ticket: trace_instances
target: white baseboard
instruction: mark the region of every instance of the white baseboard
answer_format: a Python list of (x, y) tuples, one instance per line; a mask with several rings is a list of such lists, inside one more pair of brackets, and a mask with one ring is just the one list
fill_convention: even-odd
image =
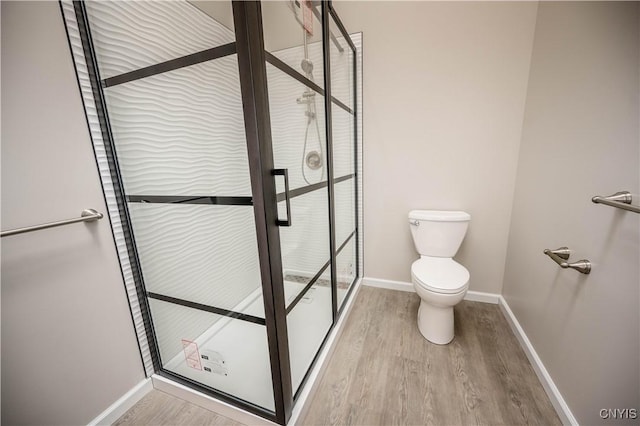
[(325, 371), (336, 348), (336, 344), (344, 329), (344, 327), (354, 305), (363, 280), (359, 280), (353, 285), (355, 286), (350, 297), (347, 301), (342, 314), (336, 325), (327, 339), (327, 341), (322, 351), (319, 355), (316, 363), (307, 380), (305, 385), (299, 395), (288, 424), (295, 426), (305, 417), (310, 407), (310, 403), (313, 399), (318, 388), (320, 380)]
[(412, 283), (408, 282), (397, 281), (375, 278), (367, 277), (363, 277), (363, 285), (379, 288), (394, 290), (409, 292), (415, 292), (414, 288)]
[(539, 379), (558, 415), (564, 425), (578, 425), (578, 423), (542, 362), (534, 348), (514, 314), (511, 310), (503, 296), (499, 295), (499, 305), (506, 319), (524, 351)]
[(95, 418), (88, 423), (89, 426), (100, 425), (111, 425), (153, 389), (153, 387), (151, 379), (147, 378), (130, 390)]
[(482, 292), (468, 290), (463, 300), (494, 304), (499, 304), (501, 294)]
[[(367, 277), (363, 278), (363, 285), (379, 288), (409, 292), (415, 292), (414, 288), (412, 283)], [(465, 296), (464, 300), (481, 302), (485, 303), (498, 304), (500, 299), (500, 294), (480, 292), (469, 290)]]
[(166, 378), (155, 374), (150, 378), (152, 378), (154, 388), (161, 391), (194, 404), (223, 416), (227, 417), (240, 423), (248, 425), (255, 425), (278, 426), (268, 420), (243, 410), (225, 402), (214, 398)]

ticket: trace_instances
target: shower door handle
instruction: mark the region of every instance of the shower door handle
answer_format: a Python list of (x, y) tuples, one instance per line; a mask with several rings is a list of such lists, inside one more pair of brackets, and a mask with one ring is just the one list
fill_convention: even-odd
[(274, 176), (284, 176), (285, 191), (284, 196), (285, 194), (286, 210), (287, 216), (286, 220), (282, 220), (277, 217), (276, 224), (279, 226), (284, 226), (291, 227), (291, 214), (290, 199), (289, 188), (288, 169), (284, 168), (285, 169), (273, 169), (272, 174)]

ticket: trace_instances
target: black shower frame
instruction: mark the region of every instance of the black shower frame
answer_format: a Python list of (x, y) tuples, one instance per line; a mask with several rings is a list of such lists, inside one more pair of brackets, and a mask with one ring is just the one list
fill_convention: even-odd
[[(312, 9), (322, 24), (324, 90), (266, 50), (264, 45), (261, 6), (259, 1), (233, 1), (234, 24), (245, 118), (245, 130), (251, 168), (257, 167), (260, 172), (251, 174), (255, 217), (258, 237), (265, 309), (272, 309), (273, 317), (265, 316), (269, 329), (269, 320), (273, 321), (276, 338), (269, 337), (270, 353), (272, 357), (272, 379), (276, 411), (275, 421), (280, 424), (286, 424), (290, 418), (293, 405), (308, 379), (328, 338), (345, 306), (337, 307), (336, 257), (353, 237), (356, 243), (356, 273), (344, 301), (348, 300), (359, 277), (359, 237), (358, 186), (357, 79), (357, 50), (330, 1), (314, 2), (321, 4), (321, 14)], [(284, 300), (283, 286), (271, 284), (283, 282), (280, 250), (277, 202), (285, 200), (285, 194), (277, 192), (272, 173), (274, 168), (268, 96), (266, 66), (267, 62), (323, 96), (325, 100), (326, 151), (332, 155), (327, 155), (327, 181), (290, 191), (299, 195), (327, 186), (329, 198), (330, 259), (287, 307)], [(333, 322), (305, 375), (296, 393), (292, 395), (286, 320), (288, 314), (328, 267), (331, 268), (332, 302)], [(336, 41), (329, 30), (331, 17), (353, 53), (353, 110), (331, 95), (330, 40)], [(352, 174), (336, 178), (333, 171), (332, 126), (331, 108), (334, 104), (353, 115), (353, 144), (354, 162)], [(335, 238), (335, 208), (334, 185), (350, 178), (354, 179), (355, 228), (348, 238), (337, 249)], [(273, 362), (273, 349), (280, 352), (280, 363)], [(264, 202), (275, 197), (276, 203)], [(272, 282), (266, 283), (265, 277), (270, 277)], [(257, 200), (256, 193), (264, 197)], [(253, 182), (259, 176), (260, 182)], [(268, 292), (274, 293), (267, 297)]]
[[(73, 2), (112, 178), (129, 256), (154, 368), (156, 373), (230, 403), (279, 424), (286, 424), (292, 413), (293, 405), (303, 388), (346, 304), (339, 307), (337, 301), (336, 257), (351, 240), (355, 238), (355, 276), (344, 299), (348, 300), (360, 276), (358, 167), (357, 74), (357, 50), (330, 1), (315, 1), (322, 5), (319, 13), (314, 6), (313, 12), (321, 23), (324, 60), (324, 90), (264, 49), (261, 7), (260, 1), (232, 1), (236, 41), (231, 43), (102, 80), (100, 79), (84, 3), (80, 1)], [(252, 197), (189, 197), (125, 195), (116, 155), (103, 92), (104, 88), (237, 53), (251, 179)], [(127, 202), (244, 205), (252, 205), (255, 219), (265, 313), (265, 319), (150, 292), (145, 288), (134, 237), (130, 224)], [(327, 187), (331, 258), (288, 306), (284, 294), (277, 202), (284, 200), (286, 195), (276, 191), (268, 98), (266, 63), (270, 64), (324, 96), (327, 163), (327, 181), (288, 191), (290, 198)], [(175, 373), (163, 369), (160, 360), (160, 352), (153, 328), (147, 297), (216, 314), (264, 325), (267, 333), (275, 408), (273, 412)], [(331, 272), (332, 304), (333, 322), (295, 394), (292, 389), (287, 330), (287, 315), (328, 268)], [(330, 40), (338, 45), (336, 38), (330, 31), (330, 18), (335, 23), (353, 53), (353, 109), (331, 95)], [(353, 148), (354, 158), (353, 173), (335, 178), (333, 169), (332, 112), (333, 104), (353, 115)], [(355, 229), (340, 246), (336, 248), (335, 233), (335, 184), (353, 178), (355, 215)]]

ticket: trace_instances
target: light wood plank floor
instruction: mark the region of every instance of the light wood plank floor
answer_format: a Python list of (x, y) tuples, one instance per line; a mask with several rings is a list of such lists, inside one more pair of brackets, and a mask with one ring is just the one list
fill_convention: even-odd
[(406, 425), (537, 424), (548, 425), (561, 423), (524, 353), (497, 305), (463, 301), (455, 307), (455, 338), (449, 345), (441, 346), (426, 341), (418, 331), (416, 322), (419, 298), (416, 294), (363, 287), (333, 357), (303, 424), (344, 425)]
[[(474, 424), (535, 425), (553, 425), (561, 423), (525, 355), (497, 305), (463, 301), (456, 308), (455, 339), (447, 346), (432, 345), (420, 335), (416, 323), (419, 299), (416, 294), (374, 288), (363, 286), (329, 366), (307, 413), (300, 425), (470, 425)], [(117, 421), (116, 425), (240, 425), (231, 420), (158, 391), (153, 391)]]
[(246, 426), (233, 420), (180, 399), (157, 390), (153, 390), (129, 410), (113, 424), (116, 426), (140, 426), (147, 425), (151, 426), (192, 425), (207, 425)]

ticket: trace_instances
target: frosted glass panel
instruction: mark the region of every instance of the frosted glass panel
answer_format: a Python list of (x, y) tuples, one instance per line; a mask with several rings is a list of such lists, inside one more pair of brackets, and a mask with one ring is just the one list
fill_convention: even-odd
[[(353, 101), (354, 93), (354, 53), (334, 22), (333, 18), (330, 18), (330, 30), (335, 38), (330, 42), (331, 86), (331, 95), (353, 110), (354, 107)], [(333, 108), (339, 108), (336, 104)]]
[[(326, 159), (326, 138), (324, 104), (324, 97), (309, 88), (271, 65), (267, 64), (270, 117), (274, 160), (275, 168), (287, 168), (289, 172), (290, 188), (294, 189), (327, 180)], [(308, 155), (318, 154), (319, 167), (314, 169), (306, 162)], [(304, 99), (304, 103), (300, 103), (297, 99)]]
[(331, 288), (328, 284), (330, 280), (323, 280), (322, 282), (312, 286), (301, 300), (287, 316), (292, 385), (294, 393), (297, 391), (303, 379), (331, 326), (333, 320), (332, 315)]
[(336, 240), (337, 248), (341, 245), (355, 229), (355, 197), (354, 178), (339, 183), (334, 186), (335, 202), (335, 218), (336, 222), (335, 227)]
[(337, 288), (338, 306), (339, 308), (342, 304), (346, 296), (348, 290), (355, 278), (356, 270), (356, 251), (355, 253), (356, 245), (356, 237), (353, 236), (338, 255), (336, 259)]
[(125, 190), (128, 195), (192, 195), (215, 196), (251, 196), (251, 190), (241, 97), (236, 54), (211, 61), (104, 89), (113, 134)]
[(334, 104), (332, 105), (332, 126), (333, 148), (333, 154), (334, 176), (337, 178), (354, 173), (354, 152), (355, 148), (354, 137), (354, 117), (343, 109)]
[(274, 411), (274, 404), (266, 330), (264, 326), (189, 308), (153, 299), (149, 299), (162, 364), (165, 369), (270, 410)]
[[(283, 266), (285, 279), (289, 278), (306, 283), (330, 260), (329, 237), (328, 204), (327, 187), (291, 199), (291, 227), (280, 227), (280, 234)], [(280, 217), (285, 217), (284, 208), (285, 202), (278, 203), (280, 210)]]
[(146, 288), (148, 291), (203, 304), (247, 313), (248, 302), (261, 295), (261, 282), (253, 210), (252, 206), (198, 205), (129, 203), (130, 215)]
[(232, 42), (236, 39), (234, 32), (189, 3), (184, 1), (88, 1), (86, 7), (100, 74), (103, 79)]

